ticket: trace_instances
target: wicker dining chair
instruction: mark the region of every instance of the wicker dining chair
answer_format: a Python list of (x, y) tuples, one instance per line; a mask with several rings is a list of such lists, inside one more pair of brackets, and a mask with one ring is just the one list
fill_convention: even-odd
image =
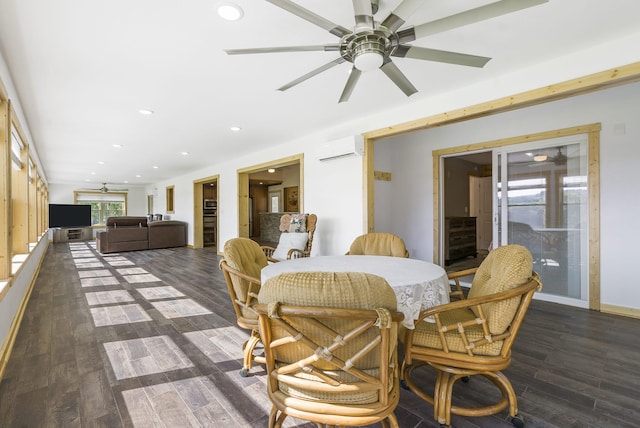
[[(422, 311), (412, 330), (407, 329), (403, 340), (405, 355), (402, 370), (402, 377), (408, 388), (421, 398), (434, 406), (434, 417), (443, 427), (451, 424), (451, 414), (466, 416), (484, 416), (498, 413), (508, 407), (512, 424), (517, 427), (524, 427), (524, 419), (518, 412), (517, 399), (513, 388), (507, 377), (501, 372), (511, 364), (511, 349), (535, 291), (541, 289), (540, 277), (532, 270), (532, 255), (527, 249), (519, 245), (506, 245), (492, 250), (477, 270), (467, 297), (462, 294), (458, 300)], [(471, 408), (453, 405), (452, 398), (454, 384), (459, 378), (466, 382), (475, 375), (484, 376), (498, 388), (502, 395), (496, 404)], [(436, 370), (436, 380), (433, 395), (428, 394), (418, 386), (416, 380), (420, 373), (414, 370), (427, 364)]]
[(349, 250), (345, 255), (368, 255), (391, 256), (408, 258), (409, 254), (404, 241), (401, 237), (390, 233), (382, 232), (370, 232), (357, 237), (351, 245)]
[(260, 246), (270, 262), (277, 262), (283, 260), (288, 260), (293, 258), (310, 257), (313, 240), (317, 222), (317, 216), (314, 214), (287, 214), (282, 215), (280, 221), (279, 229), (281, 233), (278, 245), (275, 247), (265, 245)]
[(399, 427), (394, 412), (399, 399), (399, 368), (397, 350), (398, 325), (404, 316), (396, 310), (396, 297), (394, 291), (382, 277), (364, 273), (298, 272), (282, 274), (267, 281), (262, 286), (256, 308), (260, 315), (260, 323), (266, 358), (268, 395), (273, 405), (270, 415), (269, 428), (281, 427), (286, 417), (290, 416), (314, 422), (319, 426), (361, 426), (381, 422), (384, 427)]
[(258, 243), (248, 238), (234, 238), (227, 241), (224, 245), (224, 257), (219, 266), (223, 272), (237, 320), (238, 326), (251, 332), (251, 336), (242, 346), (244, 358), (240, 375), (246, 377), (252, 366), (252, 362), (264, 363), (264, 358), (260, 356), (254, 356), (254, 349), (260, 341), (260, 336), (258, 328), (258, 315), (253, 306), (257, 301), (258, 293), (260, 289), (260, 270), (268, 264), (265, 256)]

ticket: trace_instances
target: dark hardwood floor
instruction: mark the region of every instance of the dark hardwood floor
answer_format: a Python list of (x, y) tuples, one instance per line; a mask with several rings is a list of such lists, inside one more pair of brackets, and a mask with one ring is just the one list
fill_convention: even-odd
[[(186, 248), (131, 252), (102, 258), (88, 243), (50, 245), (25, 314), (4, 378), (0, 384), (0, 427), (170, 427), (195, 426), (218, 427), (266, 427), (270, 406), (266, 393), (264, 368), (255, 366), (248, 378), (239, 377), (242, 356), (240, 346), (247, 333), (235, 327), (235, 319), (218, 264), (219, 258), (212, 249), (194, 250)], [(513, 363), (504, 373), (511, 379), (519, 399), (519, 407), (529, 427), (637, 427), (640, 423), (640, 320), (609, 315), (534, 300), (515, 345)], [(437, 427), (431, 407), (404, 389), (396, 413), (401, 427)], [(481, 378), (453, 388), (458, 403), (482, 402), (496, 395)], [(495, 416), (479, 418), (452, 417), (454, 428), (511, 427), (506, 412)], [(423, 385), (433, 384), (433, 374), (424, 367)], [(313, 427), (310, 423), (288, 419), (287, 426)]]

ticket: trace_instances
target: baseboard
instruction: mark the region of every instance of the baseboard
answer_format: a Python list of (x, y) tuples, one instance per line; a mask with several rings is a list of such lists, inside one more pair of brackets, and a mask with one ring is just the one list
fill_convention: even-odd
[(618, 306), (614, 305), (605, 304), (601, 304), (601, 309), (600, 307), (601, 312), (611, 314), (623, 316), (640, 319), (640, 309), (631, 308)]

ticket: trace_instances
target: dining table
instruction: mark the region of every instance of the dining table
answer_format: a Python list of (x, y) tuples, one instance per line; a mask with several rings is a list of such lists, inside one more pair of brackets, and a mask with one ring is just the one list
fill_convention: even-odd
[(318, 256), (292, 259), (269, 264), (261, 270), (261, 281), (264, 285), (268, 280), (284, 273), (301, 272), (362, 272), (379, 276), (385, 279), (395, 292), (397, 299), (397, 310), (405, 315), (402, 324), (409, 329), (413, 329), (421, 311), (437, 305), (448, 303), (450, 288), (446, 272), (441, 266), (421, 260), (400, 257), (357, 255), (341, 255), (339, 256)]

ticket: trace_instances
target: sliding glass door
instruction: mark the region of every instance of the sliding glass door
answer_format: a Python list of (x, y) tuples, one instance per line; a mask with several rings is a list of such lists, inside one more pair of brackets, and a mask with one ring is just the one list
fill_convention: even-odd
[(543, 283), (542, 293), (557, 297), (557, 301), (576, 300), (577, 306), (588, 302), (588, 189), (587, 185), (588, 171), (588, 140), (586, 135), (576, 135), (531, 143), (506, 146), (494, 150), (493, 169), (494, 187), (497, 191), (494, 206), (494, 223), (493, 242), (501, 245), (519, 244), (528, 248), (533, 256), (534, 268), (541, 276)]

